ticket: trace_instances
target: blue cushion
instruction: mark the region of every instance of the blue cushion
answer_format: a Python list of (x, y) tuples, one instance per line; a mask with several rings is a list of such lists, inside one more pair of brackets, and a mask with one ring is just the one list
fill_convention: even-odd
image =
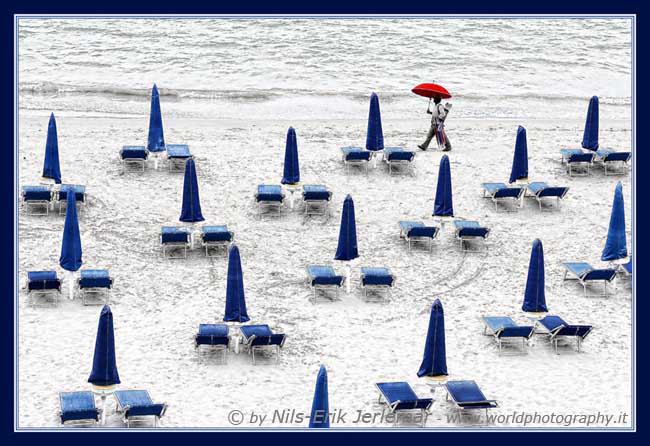
[(266, 336), (256, 336), (252, 341), (250, 346), (257, 346), (274, 345), (283, 346), (286, 336), (287, 335), (281, 334), (273, 334)]
[(546, 187), (538, 193), (538, 197), (558, 197), (562, 198), (566, 193), (568, 189), (567, 187)]
[(539, 323), (544, 326), (547, 330), (552, 331), (556, 329), (561, 326), (565, 326), (570, 325), (564, 321), (561, 317), (557, 316), (549, 316), (551, 315), (543, 317), (545, 318), (539, 320)]
[(22, 188), (24, 201), (50, 201), (52, 197), (51, 191), (48, 187), (44, 186), (23, 186)]
[(162, 243), (187, 242), (189, 241), (189, 233), (186, 228), (180, 227), (175, 227), (163, 226), (161, 229), (161, 239)]
[(577, 163), (592, 162), (594, 157), (593, 153), (572, 153), (568, 160), (569, 163)]
[(65, 423), (67, 421), (90, 420), (98, 421), (99, 417), (99, 412), (96, 407), (93, 394), (89, 391), (80, 391), (76, 392), (66, 392), (60, 393), (60, 403), (61, 413), (60, 415), (61, 423)]
[(418, 398), (417, 396), (408, 383), (404, 382), (394, 382), (390, 383), (377, 383), (377, 386), (380, 391), (389, 405), (393, 405), (399, 401), (399, 403), (395, 405), (394, 410), (427, 409), (431, 404), (433, 400), (430, 398)]
[(60, 289), (61, 283), (57, 276), (56, 271), (33, 271), (28, 273), (28, 290), (39, 290)]
[(596, 269), (591, 271), (584, 275), (583, 280), (586, 281), (609, 281), (613, 280), (616, 274), (616, 270), (612, 269)]
[(358, 161), (362, 160), (369, 161), (371, 153), (359, 147), (343, 147), (341, 150), (343, 151), (346, 160), (351, 161)]
[(400, 147), (389, 147), (384, 149), (384, 153), (387, 157), (389, 161), (401, 161), (399, 160), (411, 161), (415, 154), (411, 151), (407, 151)]
[(537, 194), (539, 191), (544, 189), (548, 187), (548, 184), (545, 182), (532, 182), (527, 185), (528, 190), (534, 194)]
[(331, 266), (327, 266), (309, 265), (307, 268), (309, 276), (311, 277), (311, 285), (336, 285), (341, 286), (343, 279), (343, 277), (336, 274), (334, 270)]
[(509, 317), (495, 317), (487, 316), (482, 318), (486, 324), (492, 332), (495, 332), (502, 328), (509, 327), (517, 327), (516, 323)]
[(195, 338), (196, 344), (199, 345), (229, 345), (228, 330), (229, 332), (228, 326), (224, 324), (200, 324), (198, 333)]
[(274, 334), (267, 324), (263, 324), (261, 325), (245, 325), (239, 328), (246, 339), (247, 340), (253, 336), (253, 335), (258, 336), (270, 336)]
[(283, 198), (281, 186), (275, 185), (258, 185), (258, 190), (256, 196), (256, 201), (275, 201), (282, 202)]
[(192, 156), (189, 149), (188, 145), (182, 144), (168, 144), (166, 146), (167, 154), (168, 158), (177, 158), (181, 159), (185, 158), (189, 158)]
[(408, 237), (426, 237), (431, 238), (435, 237), (438, 231), (438, 228), (433, 226), (412, 226), (408, 231)]
[(501, 189), (507, 188), (507, 185), (504, 183), (483, 183), (484, 188), (488, 193), (492, 195)]
[(517, 326), (515, 327), (504, 327), (499, 334), (499, 338), (520, 337), (529, 338), (533, 334), (534, 328), (533, 326)]
[(61, 202), (67, 200), (67, 195), (68, 191), (74, 191), (76, 200), (78, 202), (85, 202), (85, 186), (81, 185), (64, 184), (61, 187), (58, 194), (58, 198)]
[(110, 288), (112, 285), (112, 280), (110, 277), (108, 270), (82, 270), (80, 274), (80, 279), (79, 284), (81, 288)]
[(207, 242), (214, 241), (231, 241), (232, 237), (226, 225), (219, 226), (203, 226), (201, 229), (201, 235), (203, 240)]
[(303, 185), (303, 200), (315, 200), (319, 201), (328, 200), (331, 198), (331, 192), (329, 192), (325, 186), (317, 185)]
[(362, 267), (361, 269), (363, 285), (385, 285), (392, 286), (394, 278), (390, 272), (387, 268), (374, 268)]
[(518, 187), (505, 187), (507, 188), (503, 188), (499, 189), (493, 194), (494, 198), (515, 198), (519, 197), (522, 191), (522, 188)]
[(584, 338), (592, 331), (593, 327), (589, 325), (568, 325), (563, 327), (557, 332), (556, 336), (572, 336)]
[(127, 418), (134, 416), (141, 416), (150, 415), (161, 416), (164, 409), (164, 404), (154, 404), (149, 394), (146, 390), (122, 390), (120, 391), (115, 391), (114, 394), (120, 405), (123, 408), (129, 407), (129, 409), (124, 413)]
[(122, 159), (139, 159), (146, 160), (148, 157), (148, 153), (147, 149), (143, 146), (123, 146), (120, 153)]
[(477, 384), (473, 381), (449, 381), (446, 385), (448, 391), (452, 396), (456, 403), (463, 408), (474, 409), (489, 408), (497, 406), (495, 402), (487, 401)]
[(454, 223), (458, 230), (458, 234), (461, 238), (464, 237), (481, 237), (485, 238), (489, 233), (489, 229), (481, 226), (477, 221), (455, 220)]

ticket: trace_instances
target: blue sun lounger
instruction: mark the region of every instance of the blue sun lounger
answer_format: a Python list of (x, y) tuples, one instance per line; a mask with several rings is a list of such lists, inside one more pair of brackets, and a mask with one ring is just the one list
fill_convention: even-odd
[(313, 296), (315, 300), (317, 290), (326, 291), (334, 289), (336, 292), (336, 297), (338, 298), (340, 288), (343, 286), (345, 279), (343, 276), (337, 275), (333, 267), (322, 265), (307, 265), (307, 282), (313, 292)]
[(154, 403), (147, 390), (116, 390), (114, 395), (117, 405), (117, 412), (123, 414), (123, 420), (128, 428), (133, 423), (141, 422), (145, 420), (149, 417), (153, 417), (153, 427), (157, 426), (158, 422), (164, 415), (167, 409), (167, 403)]
[(457, 407), (460, 413), (472, 410), (476, 410), (485, 409), (487, 414), (488, 409), (499, 407), (497, 401), (487, 399), (478, 386), (475, 381), (468, 380), (466, 381), (448, 381), (445, 385), (447, 392), (447, 399), (450, 397)]
[(200, 236), (201, 246), (205, 247), (205, 253), (206, 257), (216, 257), (209, 254), (209, 249), (225, 247), (227, 249), (234, 240), (234, 232), (228, 230), (227, 225), (222, 225), (212, 226), (206, 225), (201, 227)]
[[(78, 286), (82, 299), (83, 305), (90, 305), (95, 304), (100, 305), (109, 304), (109, 294), (114, 282), (110, 275), (108, 270), (102, 269), (93, 270), (89, 269), (81, 270), (79, 279), (78, 280)], [(105, 298), (103, 301), (100, 299), (87, 300), (87, 294), (104, 294)]]
[(384, 292), (384, 296), (387, 300), (391, 296), (391, 292), (396, 280), (396, 276), (392, 274), (389, 268), (381, 267), (361, 267), (361, 284), (364, 294), (364, 298), (368, 298), (368, 291), (373, 292)]
[(525, 191), (524, 187), (516, 186), (510, 187), (503, 183), (483, 183), (483, 197), (491, 199), (495, 206), (495, 209), (498, 213), (498, 204), (507, 200), (516, 202), (518, 209), (521, 204), (521, 199)]
[(67, 196), (68, 192), (75, 193), (76, 203), (80, 212), (84, 204), (85, 206), (86, 198), (86, 189), (84, 185), (63, 184), (60, 188), (57, 196), (59, 207), (59, 215), (64, 214), (66, 209), (67, 203)]
[(58, 299), (61, 292), (61, 282), (57, 275), (56, 271), (30, 271), (28, 274), (27, 291), (28, 289), (28, 301), (30, 306), (38, 306), (41, 302), (50, 300), (55, 306), (58, 305)]
[[(39, 185), (37, 186), (23, 186), (21, 190), (22, 202), (26, 214), (31, 215), (49, 215), (50, 204), (52, 203), (53, 195), (50, 187)], [(36, 209), (44, 209), (44, 212), (37, 212)]]
[(257, 351), (270, 350), (276, 352), (276, 362), (280, 362), (280, 353), (281, 349), (284, 345), (286, 338), (286, 334), (278, 334), (273, 332), (268, 325), (265, 324), (261, 325), (244, 325), (239, 328), (243, 338), (241, 343), (251, 356), (252, 354), (252, 361), (255, 365), (255, 354)]
[(223, 357), (223, 361), (225, 364), (227, 358), (226, 356), (230, 341), (229, 335), (229, 327), (224, 324), (200, 324), (198, 332), (195, 336), (195, 348), (197, 352), (198, 361), (200, 362), (201, 353), (200, 348), (202, 346), (209, 346), (218, 351), (222, 351)]
[(429, 242), (429, 251), (432, 252), (433, 241), (437, 236), (439, 232), (439, 228), (435, 226), (426, 226), (423, 222), (417, 221), (399, 221), (398, 223), (400, 227), (400, 238), (405, 239), (408, 243), (408, 250), (411, 251), (411, 242)]
[(578, 353), (580, 350), (581, 342), (590, 334), (594, 327), (590, 325), (572, 325), (567, 323), (560, 316), (547, 316), (538, 321), (547, 331), (551, 345), (554, 345), (556, 354), (558, 351), (558, 343), (561, 338), (570, 338), (572, 337), (576, 339)]
[(562, 162), (566, 164), (568, 174), (571, 176), (580, 174), (573, 172), (581, 169), (584, 173), (581, 175), (589, 175), (590, 169), (596, 156), (592, 151), (586, 152), (579, 149), (563, 149), (560, 150), (562, 157)]
[(504, 343), (519, 343), (520, 340), (525, 351), (527, 344), (534, 332), (534, 326), (519, 326), (509, 317), (498, 317), (486, 316), (482, 318), (485, 326), (484, 330), (484, 334), (493, 336), (496, 342), (497, 342), (499, 354), (502, 354), (502, 347)]
[(568, 187), (549, 186), (546, 182), (532, 182), (527, 185), (528, 194), (525, 195), (527, 196), (535, 198), (539, 206), (540, 211), (544, 210), (543, 205), (543, 199), (550, 199), (555, 198), (557, 203), (557, 208), (559, 211), (560, 205), (560, 200), (564, 199), (569, 189)]
[(389, 175), (392, 175), (392, 171), (393, 167), (399, 168), (402, 167), (407, 167), (407, 171), (413, 175), (413, 171), (412, 162), (415, 157), (415, 152), (406, 150), (401, 147), (386, 147), (383, 151), (383, 160), (387, 163), (389, 170)]
[(306, 216), (315, 215), (329, 215), (329, 206), (332, 196), (332, 192), (328, 190), (326, 186), (322, 185), (303, 185), (302, 197), (304, 204), (304, 211)]
[(281, 214), (285, 196), (280, 185), (258, 185), (256, 194), (255, 195), (255, 199), (258, 209), (258, 216), (261, 216), (264, 207), (269, 208), (274, 206), (277, 210), (278, 214)]
[(475, 241), (482, 241), (487, 251), (487, 239), (490, 232), (489, 228), (479, 225), (481, 224), (477, 221), (462, 220), (458, 219), (453, 221), (454, 223), (456, 230), (455, 232), (456, 238), (459, 242), (461, 250), (466, 252), (479, 251), (470, 249), (470, 242)]
[(187, 160), (193, 157), (191, 153), (188, 145), (184, 144), (167, 144), (166, 147), (168, 163), (170, 172), (183, 172), (185, 168), (185, 164)]
[(149, 156), (149, 152), (145, 146), (123, 146), (120, 150), (120, 158), (122, 166), (122, 172), (124, 172), (127, 165), (135, 165), (141, 167), (142, 171), (145, 171), (146, 162)]
[[(608, 296), (607, 284), (612, 282), (616, 276), (616, 269), (596, 269), (586, 262), (564, 262), (563, 265), (565, 269), (563, 280), (577, 280), (583, 287), (585, 297), (588, 296)], [(603, 292), (599, 294), (587, 294), (587, 286), (601, 281), (603, 285)], [(567, 276), (571, 273), (571, 277)]]
[(341, 147), (342, 157), (343, 162), (347, 169), (346, 174), (349, 174), (351, 165), (358, 166), (365, 165), (366, 173), (367, 175), (368, 171), (368, 167), (369, 161), (371, 157), (371, 152), (364, 149), (360, 147)]
[[(383, 402), (387, 405), (390, 412), (397, 414), (400, 412), (416, 410), (420, 411), (422, 420), (423, 428), (426, 420), (425, 414), (431, 407), (433, 403), (433, 398), (419, 398), (415, 393), (410, 385), (406, 382), (388, 382), (384, 383), (375, 383), (379, 393), (378, 403)], [(396, 416), (395, 421), (398, 421)]]
[(89, 391), (77, 391), (73, 392), (62, 392), (59, 394), (60, 406), (59, 418), (62, 425), (96, 425), (100, 419), (100, 411), (96, 406), (93, 393)]
[(611, 170), (614, 174), (627, 172), (628, 163), (631, 158), (631, 152), (618, 152), (610, 148), (596, 150), (596, 157), (595, 161), (602, 165), (607, 176)]
[[(191, 235), (187, 227), (182, 227), (162, 226), (160, 236), (160, 243), (162, 247), (162, 253), (164, 257), (172, 259), (183, 258), (187, 258), (187, 251), (190, 246), (190, 239)], [(167, 250), (173, 253), (173, 251), (179, 249), (183, 249), (183, 256), (167, 255)]]

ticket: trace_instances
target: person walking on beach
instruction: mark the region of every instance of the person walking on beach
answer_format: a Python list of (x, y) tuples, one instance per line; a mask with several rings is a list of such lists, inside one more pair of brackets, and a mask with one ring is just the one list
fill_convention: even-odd
[(431, 141), (435, 136), (439, 146), (443, 147), (442, 151), (450, 151), (452, 147), (450, 142), (444, 130), (444, 122), (452, 106), (450, 103), (442, 104), (440, 97), (434, 97), (434, 110), (427, 109), (427, 113), (432, 114), (431, 125), (426, 140), (420, 145), (417, 146), (423, 150), (427, 150)]

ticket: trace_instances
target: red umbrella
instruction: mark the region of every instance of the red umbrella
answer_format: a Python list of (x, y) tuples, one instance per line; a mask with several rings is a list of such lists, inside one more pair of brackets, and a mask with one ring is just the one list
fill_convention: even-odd
[(448, 99), (452, 97), (448, 90), (441, 86), (433, 83), (422, 83), (413, 88), (412, 91), (414, 93), (421, 96), (430, 98), (439, 97), (443, 99)]

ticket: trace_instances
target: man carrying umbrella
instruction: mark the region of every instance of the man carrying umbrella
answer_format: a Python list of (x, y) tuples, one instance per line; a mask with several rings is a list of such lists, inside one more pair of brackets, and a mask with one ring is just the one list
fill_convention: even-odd
[[(430, 84), (421, 84), (415, 87), (412, 91), (416, 94), (430, 98), (429, 106), (426, 112), (432, 115), (431, 124), (426, 140), (417, 147), (423, 150), (427, 150), (431, 141), (435, 136), (439, 147), (444, 151), (451, 151), (451, 144), (444, 130), (444, 122), (452, 106), (450, 103), (442, 104), (441, 102), (442, 98), (451, 98), (451, 96), (445, 88), (431, 82)], [(434, 105), (434, 110), (430, 109), (431, 99), (433, 99)]]

